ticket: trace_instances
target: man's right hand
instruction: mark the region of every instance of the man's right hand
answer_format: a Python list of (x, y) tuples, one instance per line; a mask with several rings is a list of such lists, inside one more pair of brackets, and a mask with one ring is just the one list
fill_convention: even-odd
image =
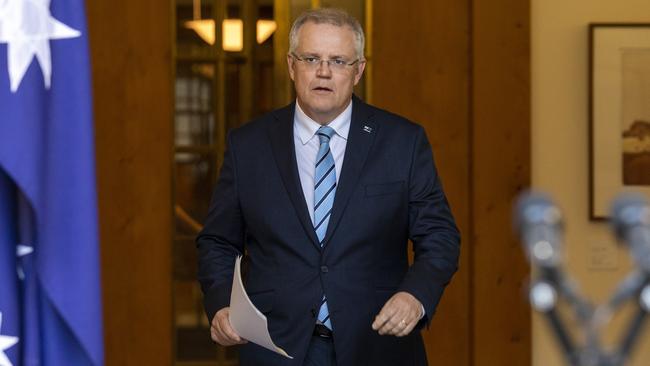
[(247, 341), (240, 337), (231, 326), (229, 320), (229, 307), (226, 307), (219, 310), (215, 315), (211, 323), (211, 336), (212, 340), (223, 346), (228, 346), (247, 343)]

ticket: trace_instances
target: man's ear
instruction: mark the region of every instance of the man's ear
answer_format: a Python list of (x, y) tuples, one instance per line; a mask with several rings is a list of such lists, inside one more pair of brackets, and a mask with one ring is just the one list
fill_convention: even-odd
[(354, 85), (357, 85), (361, 78), (365, 69), (366, 63), (366, 59), (359, 61), (357, 68), (357, 72), (355, 76)]
[(293, 66), (295, 61), (291, 55), (289, 54), (287, 54), (287, 62), (288, 70), (291, 80), (294, 81), (294, 70)]

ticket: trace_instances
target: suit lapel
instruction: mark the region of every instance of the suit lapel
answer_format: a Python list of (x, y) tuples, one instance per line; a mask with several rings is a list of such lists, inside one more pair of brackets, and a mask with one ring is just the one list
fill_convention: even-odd
[(275, 120), (269, 127), (268, 132), (270, 139), (275, 160), (286, 189), (292, 203), (296, 211), (298, 217), (305, 231), (316, 248), (320, 251), (320, 246), (311, 222), (300, 182), (295, 154), (293, 131), (293, 123), (295, 108), (295, 102), (288, 106), (274, 112)]
[(369, 152), (378, 131), (378, 126), (371, 118), (373, 113), (371, 108), (354, 95), (351, 122), (341, 174), (337, 187), (331, 216), (329, 221), (324, 243), (325, 248), (327, 248), (327, 244), (337, 227), (349, 200), (351, 194), (356, 187)]

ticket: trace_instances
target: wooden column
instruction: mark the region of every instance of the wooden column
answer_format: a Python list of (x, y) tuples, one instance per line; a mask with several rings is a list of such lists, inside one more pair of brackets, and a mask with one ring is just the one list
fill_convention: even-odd
[(291, 5), (290, 0), (274, 0), (274, 18), (277, 23), (277, 27), (273, 37), (274, 66), (273, 97), (273, 108), (279, 108), (285, 106), (293, 99), (293, 86), (288, 72), (287, 61), (287, 54), (289, 50), (288, 39), (292, 22)]
[(511, 204), (518, 191), (530, 185), (530, 153), (529, 0), (500, 0), (496, 3), (485, 0), (413, 0), (407, 5), (399, 2), (375, 1), (373, 5), (373, 62), (372, 100), (378, 106), (403, 115), (423, 125), (429, 135), (445, 189), (462, 234), (462, 250), (460, 268), (446, 292), (429, 330), (424, 335), (430, 365), (492, 366), (529, 364), (531, 351), (530, 310), (526, 301), (524, 285), (529, 271), (519, 243), (511, 232)]
[(99, 205), (106, 365), (171, 365), (172, 352), (171, 279), (171, 231), (172, 227), (171, 184), (173, 96), (172, 83), (172, 4), (151, 0), (87, 1), (92, 64)]
[(373, 104), (404, 116), (424, 126), (432, 145), (437, 165), (444, 187), (463, 237), (460, 269), (449, 286), (428, 331), (424, 332), (427, 353), (431, 365), (448, 365), (461, 366), (468, 365), (471, 346), (469, 287), (469, 239), (470, 235), (469, 218), (470, 214), (469, 185), (470, 161), (468, 143), (470, 125), (469, 114), (469, 98), (468, 19), (469, 7), (467, 1), (413, 0), (408, 3), (388, 1), (374, 1), (373, 8), (373, 91)]
[(472, 21), (472, 133), (471, 137), (472, 181), (472, 263), (472, 326), (474, 334), (473, 365), (479, 366), (506, 365), (528, 365), (531, 358), (531, 311), (527, 302), (526, 289), (529, 270), (522, 248), (511, 226), (513, 200), (521, 190), (530, 186), (531, 177), (530, 140), (530, 2), (519, 0), (473, 0)]

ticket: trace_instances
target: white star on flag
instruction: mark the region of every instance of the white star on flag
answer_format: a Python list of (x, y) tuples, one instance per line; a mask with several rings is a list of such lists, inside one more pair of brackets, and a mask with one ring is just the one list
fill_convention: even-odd
[[(18, 244), (16, 248), (17, 248), (17, 253), (16, 253), (18, 258), (25, 256), (32, 253), (34, 249), (31, 247), (26, 245), (22, 245)], [(25, 276), (23, 268), (19, 265), (17, 267), (17, 271), (18, 277), (23, 281)], [(0, 366), (2, 366), (1, 363)]]
[(49, 41), (53, 39), (62, 39), (79, 37), (82, 33), (53, 18), (49, 9), (51, 0), (0, 0), (0, 43), (8, 43), (7, 59), (8, 69), (12, 92), (16, 92), (33, 58), (36, 57), (43, 75), (45, 87), (49, 89), (51, 81), (52, 67)]
[[(19, 341), (19, 337), (4, 336), (0, 334), (0, 366), (14, 366), (10, 361), (6, 355), (4, 351), (15, 345)], [(2, 314), (0, 311), (0, 331), (2, 324)]]

